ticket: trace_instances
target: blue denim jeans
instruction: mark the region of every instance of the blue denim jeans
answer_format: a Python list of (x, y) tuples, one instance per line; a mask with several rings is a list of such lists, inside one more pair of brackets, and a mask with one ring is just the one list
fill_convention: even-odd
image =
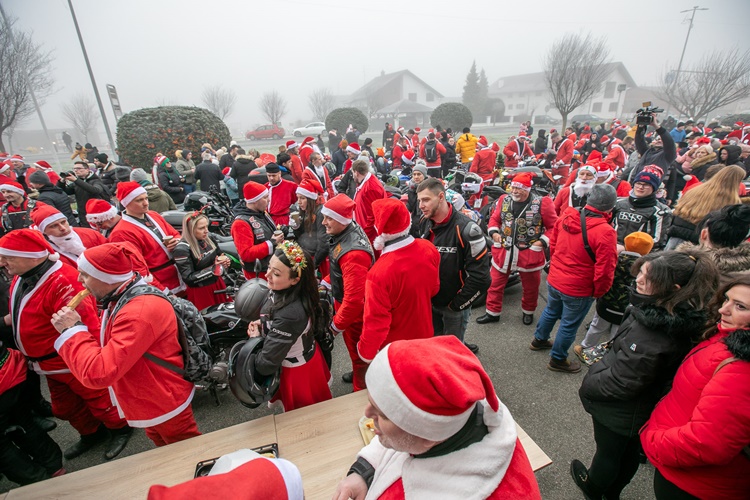
[(185, 194), (191, 193), (195, 191), (195, 184), (184, 184), (183, 182), (182, 186)]
[(435, 336), (448, 335), (453, 335), (463, 342), (466, 326), (468, 319), (464, 323), (465, 312), (461, 311), (454, 311), (445, 306), (440, 308), (433, 306), (432, 311), (433, 327)]
[(553, 328), (556, 322), (560, 321), (553, 347), (550, 356), (559, 361), (567, 360), (569, 349), (575, 339), (577, 331), (587, 314), (594, 299), (593, 297), (573, 297), (563, 294), (548, 283), (547, 287), (548, 291), (547, 303), (536, 327), (534, 335), (536, 339), (542, 341), (549, 340)]

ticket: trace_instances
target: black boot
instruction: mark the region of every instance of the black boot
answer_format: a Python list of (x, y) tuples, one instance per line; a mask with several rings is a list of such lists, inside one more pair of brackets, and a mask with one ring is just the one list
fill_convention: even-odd
[(106, 447), (104, 456), (106, 460), (111, 460), (121, 453), (127, 444), (133, 432), (133, 428), (127, 425), (120, 429), (109, 429), (111, 437), (109, 442)]
[(477, 318), (476, 321), (479, 324), (486, 324), (490, 323), (499, 322), (500, 320), (500, 316), (490, 315), (489, 313), (485, 313), (485, 314)]
[(522, 321), (524, 325), (528, 325), (527, 326), (532, 324), (534, 320), (534, 316), (533, 314), (523, 313)]
[(346, 383), (352, 383), (353, 379), (353, 372), (351, 371), (349, 372), (347, 372), (342, 375), (342, 381)]
[(578, 460), (572, 460), (570, 468), (570, 472), (573, 479), (576, 484), (583, 493), (585, 498), (588, 500), (602, 500), (602, 493), (596, 491), (596, 489), (589, 480), (587, 468)]
[(45, 418), (51, 418), (54, 416), (52, 411), (52, 407), (50, 402), (41, 397), (33, 409), (33, 411), (39, 416)]
[(50, 432), (56, 428), (57, 424), (55, 421), (48, 418), (44, 418), (33, 414), (32, 419), (35, 425), (36, 425), (44, 431), (46, 432)]
[(93, 447), (107, 439), (109, 433), (104, 426), (100, 426), (96, 432), (84, 436), (80, 436), (79, 440), (64, 451), (64, 457), (69, 460), (79, 456)]

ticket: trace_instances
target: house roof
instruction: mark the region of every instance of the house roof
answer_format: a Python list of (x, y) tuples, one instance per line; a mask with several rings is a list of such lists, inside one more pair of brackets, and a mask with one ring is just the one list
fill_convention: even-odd
[(363, 99), (367, 99), (368, 96), (377, 92), (391, 82), (408, 74), (427, 88), (437, 97), (440, 98), (444, 96), (409, 70), (402, 70), (393, 73), (383, 74), (374, 78), (351, 94), (348, 98), (352, 101)]
[[(546, 90), (546, 85), (544, 77), (544, 72), (510, 76), (499, 79), (492, 83), (489, 89), (489, 95), (493, 94), (513, 92), (524, 92)], [(622, 62), (615, 62), (604, 65), (609, 67), (609, 75), (616, 70), (619, 70), (625, 78), (628, 87), (633, 88), (637, 86)]]
[(402, 100), (384, 107), (375, 112), (376, 115), (385, 114), (412, 113), (429, 113), (433, 111), (433, 108), (407, 99), (402, 99)]

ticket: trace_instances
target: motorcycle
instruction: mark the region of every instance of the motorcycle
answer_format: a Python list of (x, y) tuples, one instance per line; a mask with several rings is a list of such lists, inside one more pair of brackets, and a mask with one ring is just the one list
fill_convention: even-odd
[(161, 213), (162, 217), (173, 227), (179, 232), (182, 233), (182, 225), (185, 215), (200, 210), (209, 218), (209, 231), (215, 234), (229, 237), (231, 225), (235, 217), (229, 198), (220, 192), (213, 186), (208, 192), (202, 191), (195, 191), (187, 195), (180, 209), (167, 211)]

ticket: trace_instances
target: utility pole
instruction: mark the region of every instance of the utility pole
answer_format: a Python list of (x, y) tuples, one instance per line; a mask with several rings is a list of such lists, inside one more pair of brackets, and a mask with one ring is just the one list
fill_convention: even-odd
[(114, 153), (116, 146), (108, 124), (107, 118), (105, 114), (103, 106), (97, 87), (93, 72), (89, 60), (79, 27), (72, 3), (72, 0), (68, 0), (68, 3), (83, 55), (88, 71), (104, 126), (112, 153)]
[[(707, 8), (702, 8), (698, 6), (695, 6), (691, 9), (686, 10), (679, 12), (682, 13), (692, 12), (688, 30), (681, 55), (677, 70), (673, 80), (669, 85), (675, 85), (678, 81), (682, 66), (686, 49), (691, 31), (693, 27), (695, 15), (696, 11), (700, 10), (703, 11), (710, 10)], [(666, 113), (669, 114), (669, 108)]]

